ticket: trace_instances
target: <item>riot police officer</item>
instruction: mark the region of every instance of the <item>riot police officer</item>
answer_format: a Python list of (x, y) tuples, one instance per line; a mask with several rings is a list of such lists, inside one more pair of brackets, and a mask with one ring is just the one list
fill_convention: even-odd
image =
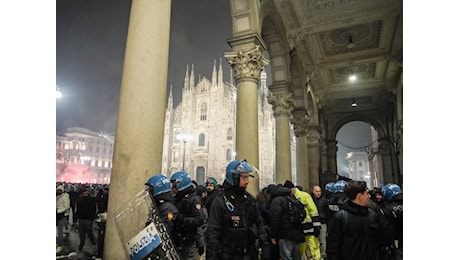
[(246, 190), (253, 169), (246, 160), (234, 160), (227, 165), (225, 179), (222, 186), (223, 190), (221, 194), (215, 198), (211, 206), (208, 220), (206, 258), (209, 260), (222, 260), (237, 259), (246, 260), (259, 258), (256, 249), (256, 242), (262, 230), (263, 222), (256, 204), (256, 199), (250, 194)]
[(178, 171), (171, 175), (170, 180), (172, 184), (172, 191), (175, 195), (175, 204), (179, 211), (180, 212), (179, 217), (174, 223), (174, 227), (173, 238), (178, 248), (181, 259), (186, 260), (193, 260), (198, 253), (198, 250), (196, 246), (197, 232), (198, 228), (204, 224), (205, 220), (205, 215), (203, 211), (204, 206), (199, 196), (195, 192), (192, 182), (192, 180), (188, 173), (184, 171)]
[(384, 209), (385, 215), (389, 221), (394, 230), (395, 234), (395, 259), (402, 259), (403, 251), (403, 193), (399, 185), (391, 183), (387, 183), (382, 189), (382, 194), (385, 201), (385, 205)]

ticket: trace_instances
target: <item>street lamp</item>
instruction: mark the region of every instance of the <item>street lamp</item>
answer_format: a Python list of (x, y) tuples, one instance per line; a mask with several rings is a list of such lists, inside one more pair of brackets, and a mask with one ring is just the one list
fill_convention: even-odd
[(62, 97), (62, 93), (59, 86), (56, 85), (56, 99), (58, 99)]
[(176, 136), (177, 140), (182, 141), (184, 143), (183, 148), (183, 154), (182, 167), (182, 171), (186, 170), (185, 169), (185, 149), (187, 141), (192, 140), (193, 136), (190, 134), (179, 134)]

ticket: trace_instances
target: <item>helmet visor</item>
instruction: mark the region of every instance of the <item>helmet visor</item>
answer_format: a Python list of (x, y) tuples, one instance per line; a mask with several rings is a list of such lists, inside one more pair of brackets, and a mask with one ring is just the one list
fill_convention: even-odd
[(239, 174), (244, 172), (249, 174), (250, 177), (254, 177), (253, 173), (252, 175), (253, 170), (252, 168), (246, 160), (247, 159), (244, 159), (239, 162), (239, 163), (235, 165), (234, 169), (233, 169), (235, 173)]

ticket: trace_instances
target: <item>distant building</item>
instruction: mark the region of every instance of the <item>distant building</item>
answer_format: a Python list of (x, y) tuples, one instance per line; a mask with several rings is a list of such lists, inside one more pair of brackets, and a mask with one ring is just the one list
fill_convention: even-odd
[[(215, 60), (211, 80), (205, 77), (200, 77), (195, 85), (194, 65), (189, 72), (188, 65), (185, 74), (181, 103), (173, 109), (173, 101), (172, 90), (169, 95), (165, 118), (162, 172), (168, 176), (177, 171), (184, 169), (201, 185), (207, 177), (215, 177), (220, 184), (224, 181), (226, 165), (234, 159), (245, 159), (238, 156), (238, 151), (235, 151), (236, 88), (232, 81), (233, 76), (229, 77), (231, 82), (223, 82), (222, 60), (217, 71)], [(266, 99), (270, 94), (266, 84), (267, 76), (263, 70), (260, 78), (258, 115), (259, 133), (259, 184), (260, 188), (274, 182), (275, 156), (275, 121), (272, 108)]]
[(369, 165), (372, 183), (371, 189), (373, 187), (383, 187), (385, 183), (382, 183), (383, 177), (383, 173), (382, 164), (380, 164), (378, 160), (379, 156), (379, 149), (378, 134), (374, 127), (371, 126), (371, 138), (372, 142), (371, 146), (369, 146), (367, 150), (369, 161)]
[(371, 179), (369, 165), (368, 154), (365, 152), (350, 152), (348, 153), (347, 154), (346, 159), (348, 163), (349, 171), (349, 178), (353, 179), (354, 180), (361, 180), (366, 181), (368, 189), (372, 189), (374, 187)]
[[(172, 173), (185, 169), (199, 184), (203, 184), (207, 177), (215, 177), (220, 184), (224, 181), (226, 165), (234, 159), (245, 159), (239, 157), (235, 148), (236, 88), (232, 82), (224, 82), (221, 62), (217, 71), (215, 61), (211, 80), (200, 76), (196, 85), (193, 64), (190, 71), (187, 65), (181, 102), (174, 109), (173, 104), (172, 88), (169, 94), (165, 117), (162, 166), (162, 172), (169, 177)], [(64, 134), (56, 137), (56, 181), (61, 182), (92, 183), (110, 183), (114, 137), (106, 134), (94, 132), (84, 128), (73, 127), (68, 129)], [(275, 156), (275, 121), (272, 108), (267, 99), (270, 93), (267, 87), (267, 74), (262, 70), (260, 80), (258, 109), (259, 143), (259, 187), (262, 188), (274, 182)], [(293, 179), (295, 179), (295, 138), (291, 138), (291, 143), (293, 158)]]
[(84, 128), (77, 127), (67, 128), (67, 130), (64, 134), (56, 137), (56, 182), (88, 183), (101, 183), (105, 184), (110, 183), (110, 177), (112, 165), (112, 160), (114, 137), (103, 133), (94, 132)]

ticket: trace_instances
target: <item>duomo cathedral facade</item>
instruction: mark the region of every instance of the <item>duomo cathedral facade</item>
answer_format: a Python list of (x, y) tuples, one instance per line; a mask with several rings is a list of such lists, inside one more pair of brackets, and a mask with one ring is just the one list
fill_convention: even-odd
[[(166, 108), (162, 165), (162, 173), (168, 176), (177, 171), (186, 170), (198, 184), (203, 184), (207, 177), (213, 177), (217, 179), (218, 183), (222, 183), (225, 177), (225, 170), (228, 163), (235, 159), (242, 159), (235, 150), (236, 94), (237, 90), (233, 82), (224, 82), (222, 66), (221, 59), (218, 70), (214, 61), (211, 81), (204, 76), (195, 81), (194, 66), (187, 66), (182, 93), (182, 100), (174, 109), (172, 90), (170, 91)], [(270, 93), (267, 87), (267, 74), (262, 70), (259, 83), (258, 98), (259, 158), (258, 176), (260, 189), (274, 182), (275, 156), (275, 121), (272, 108), (267, 99)]]

